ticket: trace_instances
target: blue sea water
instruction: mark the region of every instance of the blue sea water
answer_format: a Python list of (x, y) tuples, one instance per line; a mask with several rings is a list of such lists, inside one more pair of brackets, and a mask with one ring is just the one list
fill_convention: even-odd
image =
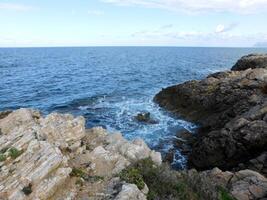
[[(0, 110), (15, 109), (22, 107), (29, 107), (40, 109), (45, 115), (54, 111), (65, 113), (71, 113), (75, 115), (83, 115), (86, 119), (86, 124), (88, 128), (95, 126), (102, 126), (112, 131), (121, 131), (126, 138), (131, 139), (141, 137), (153, 148), (159, 148), (164, 154), (171, 146), (170, 141), (174, 138), (177, 131), (183, 128), (191, 130), (197, 127), (189, 122), (175, 118), (165, 111), (161, 109), (152, 101), (155, 94), (165, 87), (192, 79), (200, 79), (213, 72), (230, 69), (237, 59), (246, 54), (258, 52), (267, 52), (267, 49), (239, 48), (187, 48), (165, 47), (85, 47), (81, 48), (0, 48)], [(140, 123), (134, 120), (134, 116), (140, 112), (150, 112), (153, 118), (157, 119), (160, 123), (148, 125)], [(177, 150), (175, 162), (182, 166), (186, 160)]]

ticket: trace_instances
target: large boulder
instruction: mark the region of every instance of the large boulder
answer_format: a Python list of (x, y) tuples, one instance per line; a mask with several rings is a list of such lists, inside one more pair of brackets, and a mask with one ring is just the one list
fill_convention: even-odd
[(267, 179), (260, 174), (254, 171), (248, 170), (244, 170), (236, 172), (223, 171), (217, 168), (206, 171), (198, 172), (195, 170), (191, 170), (187, 172), (184, 172), (184, 177), (195, 190), (197, 192), (205, 199), (223, 199), (222, 195), (226, 198), (225, 196), (232, 196), (231, 200), (232, 199), (241, 200), (257, 200), (264, 199), (267, 195)]
[(245, 70), (250, 68), (254, 69), (255, 68), (267, 68), (267, 54), (251, 54), (246, 56), (245, 56), (238, 60), (236, 64), (232, 67), (232, 70), (235, 71)]

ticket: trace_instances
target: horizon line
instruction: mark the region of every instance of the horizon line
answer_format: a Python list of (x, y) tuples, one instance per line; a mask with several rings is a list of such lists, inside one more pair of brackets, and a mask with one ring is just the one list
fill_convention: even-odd
[(97, 48), (106, 47), (166, 47), (171, 48), (169, 47), (176, 48), (251, 48), (262, 49), (267, 48), (267, 45), (266, 47), (250, 46), (182, 46), (164, 45), (94, 45), (82, 46), (76, 45), (72, 46), (70, 45), (63, 46), (60, 45), (56, 46), (0, 46), (0, 49), (11, 48), (90, 48), (95, 47), (93, 48), (99, 47)]

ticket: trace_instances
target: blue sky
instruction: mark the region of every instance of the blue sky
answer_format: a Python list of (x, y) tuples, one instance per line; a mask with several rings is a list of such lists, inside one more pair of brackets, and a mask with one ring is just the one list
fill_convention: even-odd
[(0, 47), (33, 46), (127, 46), (131, 45), (140, 46), (238, 46), (242, 47), (251, 46), (259, 42), (267, 42), (267, 0), (41, 0), (0, 0)]

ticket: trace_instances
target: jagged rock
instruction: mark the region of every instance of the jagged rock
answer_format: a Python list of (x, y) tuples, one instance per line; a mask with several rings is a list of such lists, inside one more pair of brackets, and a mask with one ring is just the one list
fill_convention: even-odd
[(138, 189), (136, 185), (132, 184), (124, 184), (122, 187), (122, 189), (120, 193), (116, 196), (115, 200), (146, 200), (146, 196)]
[(236, 171), (239, 170), (249, 169), (255, 171), (256, 171), (264, 175), (265, 176), (267, 176), (267, 152), (263, 152), (262, 154), (252, 159), (247, 162), (243, 163), (240, 163), (237, 168), (235, 168)]
[(135, 116), (135, 118), (137, 121), (149, 124), (156, 124), (159, 122), (156, 120), (151, 118), (151, 114), (148, 112), (144, 112), (146, 113), (140, 113)]
[[(145, 143), (140, 139), (130, 142), (124, 139), (121, 134), (110, 134), (105, 130), (101, 128), (94, 128), (90, 130), (85, 130), (84, 123), (85, 118), (53, 113), (43, 118), (38, 111), (27, 109), (19, 109), (3, 117), (0, 121), (0, 128), (2, 132), (0, 136), (0, 153), (3, 158), (0, 163), (0, 199), (9, 200), (40, 199), (44, 200), (77, 199), (88, 199), (88, 194), (91, 199), (99, 199), (103, 198), (114, 199), (124, 199), (128, 197), (133, 197), (133, 199), (146, 199), (147, 190), (139, 191), (135, 185), (124, 184), (118, 179), (114, 182), (114, 177), (122, 170), (132, 163), (144, 158), (150, 157), (156, 164), (161, 165), (161, 155), (149, 149)], [(109, 190), (110, 186), (122, 185), (117, 190), (116, 195)], [(13, 155), (10, 153), (12, 148)]]
[(155, 96), (155, 100), (161, 106), (172, 111), (188, 120), (201, 124), (196, 142), (192, 146), (192, 150), (189, 157), (189, 164), (199, 169), (209, 169), (215, 167), (219, 167), (223, 169), (230, 169), (257, 156), (266, 150), (267, 140), (267, 129), (266, 116), (267, 96), (262, 87), (267, 84), (267, 69), (258, 67), (253, 69), (249, 68), (243, 71), (233, 71), (221, 72), (209, 75), (207, 78), (199, 81), (190, 81), (164, 89)]
[(80, 142), (81, 140), (85, 135), (85, 121), (83, 117), (79, 117), (75, 118), (71, 115), (65, 114), (66, 115), (61, 115), (56, 113), (52, 113), (45, 118), (40, 119), (40, 126), (41, 126), (37, 133), (41, 140), (46, 140), (51, 143), (52, 143), (56, 146), (60, 147), (62, 149), (70, 148), (71, 149), (80, 146)]
[(223, 189), (231, 194), (235, 199), (240, 200), (255, 200), (260, 199), (266, 197), (267, 193), (267, 179), (263, 176), (256, 172), (249, 170), (245, 170), (239, 171), (235, 173), (229, 172), (228, 171), (224, 172), (217, 168), (212, 169), (214, 170), (202, 171), (204, 172), (198, 172), (195, 170), (191, 170), (185, 173), (184, 172), (184, 176), (194, 189), (203, 197), (207, 199), (219, 199), (220, 193)]
[(130, 163), (126, 158), (122, 156), (118, 153), (113, 153), (105, 149), (101, 146), (97, 147), (88, 155), (89, 160), (92, 164), (91, 166), (91, 170), (93, 170), (95, 175), (102, 176), (110, 176), (118, 174), (121, 171), (125, 168), (130, 165)]
[(239, 60), (237, 62), (232, 68), (232, 70), (236, 71), (245, 70), (249, 68), (267, 68), (267, 54), (251, 54), (243, 57)]

